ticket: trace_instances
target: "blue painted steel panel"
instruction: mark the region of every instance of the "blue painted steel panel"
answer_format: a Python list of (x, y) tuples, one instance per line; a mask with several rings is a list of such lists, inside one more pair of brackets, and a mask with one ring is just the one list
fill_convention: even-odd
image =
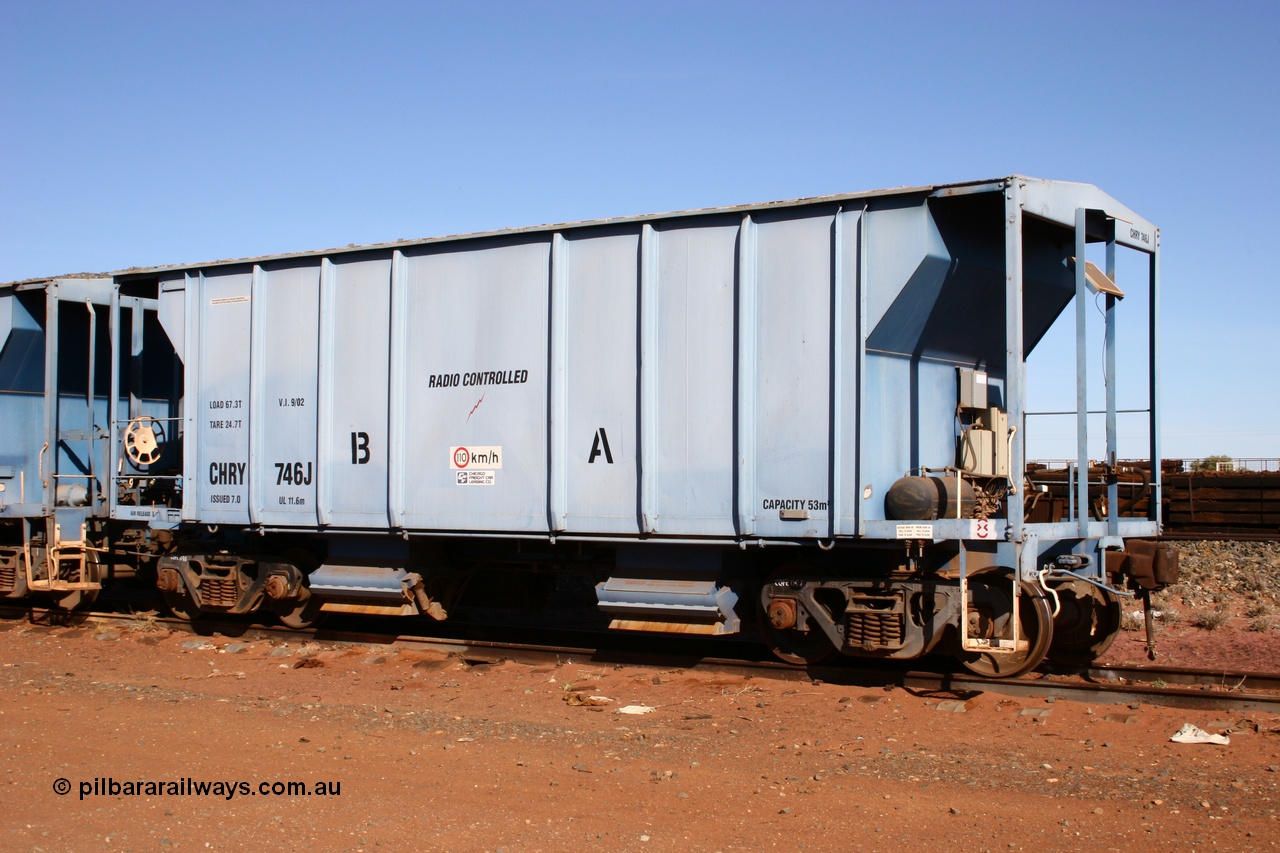
[(339, 526), (380, 528), (388, 524), (388, 430), (391, 261), (390, 257), (335, 261), (329, 279), (322, 279), (322, 336), (320, 352), (323, 376), (317, 397), (321, 410), (321, 431), (328, 439), (320, 454), (318, 475), (322, 494), (323, 523)]
[[(44, 359), (43, 306), (39, 308), (40, 320), (33, 316), (31, 309), (16, 292), (0, 295), (0, 393), (43, 393), (44, 381)], [(27, 294), (25, 298), (30, 301), (36, 298), (37, 294)]]
[[(546, 531), (546, 471), (547, 317), (549, 246), (544, 240), (455, 251), (406, 255), (406, 324), (411, 333), (405, 356), (404, 416), (407, 441), (405, 451), (404, 526), (411, 528), (530, 531)], [(348, 340), (346, 348), (360, 345)]]
[(655, 382), (656, 474), (654, 481), (657, 532), (668, 535), (734, 535), (733, 474), (733, 398), (729, 392), (734, 382), (734, 308), (735, 256), (739, 227), (736, 218), (657, 230), (655, 330)]
[(38, 473), (38, 454), (43, 442), (43, 401), (40, 396), (0, 392), (0, 465), (12, 471), (12, 476), (0, 481), (0, 520), (11, 517), (38, 515), (41, 502), (41, 485)]
[[(737, 533), (739, 537), (752, 537), (755, 532), (755, 466), (751, 452), (755, 445), (756, 382), (735, 373), (734, 403), (735, 407), (735, 501)], [(738, 245), (737, 342), (736, 371), (744, 371), (757, 362), (757, 279), (756, 224), (750, 214), (742, 216)]]
[(561, 259), (567, 309), (565, 363), (567, 406), (565, 445), (566, 501), (566, 531), (632, 534), (640, 532), (638, 513), (638, 315), (639, 229), (624, 233), (592, 233), (565, 240)]
[[(248, 477), (250, 470), (250, 435), (251, 273), (242, 269), (210, 271), (187, 283), (186, 294), (192, 305), (187, 317), (198, 324), (199, 334), (195, 341), (194, 359), (186, 361), (188, 406), (194, 404), (194, 411), (188, 411), (187, 447), (199, 449), (184, 470), (187, 494), (195, 493), (195, 519), (208, 524), (246, 525), (250, 522)], [(195, 336), (187, 334), (189, 344)]]
[(889, 487), (899, 478), (922, 467), (939, 470), (955, 464), (957, 434), (955, 430), (956, 378), (954, 365), (881, 354), (869, 354), (867, 358), (861, 451), (862, 483), (872, 491), (863, 501), (864, 521), (885, 519), (884, 499)]
[[(105, 484), (103, 475), (108, 469), (106, 462), (106, 442), (97, 438), (97, 426), (107, 424), (109, 417), (108, 397), (99, 395), (94, 398), (91, 415), (84, 396), (79, 394), (58, 394), (57, 408), (61, 435), (56, 455), (52, 449), (45, 455), (44, 468), (46, 476), (55, 475), (56, 486), (69, 485), (89, 487), (91, 471), (95, 477), (95, 496)], [(88, 432), (85, 425), (91, 420), (95, 426), (92, 443), (87, 438)]]
[(1158, 228), (1094, 186), (1086, 184), (1020, 177), (1015, 179), (1019, 185), (1025, 213), (1069, 227), (1074, 227), (1077, 209), (1101, 211), (1121, 221), (1125, 226), (1117, 228), (1115, 235), (1117, 243), (1148, 253), (1154, 253), (1159, 241)]
[(317, 454), (317, 415), (319, 294), (319, 264), (311, 263), (304, 267), (261, 268), (254, 294), (258, 321), (253, 333), (254, 367), (253, 403), (251, 407), (253, 467), (249, 474), (255, 516), (259, 524), (313, 526), (317, 523), (316, 504), (317, 484), (322, 475)]
[(834, 331), (833, 385), (832, 496), (835, 505), (831, 509), (832, 535), (856, 535), (861, 502), (862, 474), (858, 451), (859, 403), (861, 384), (863, 347), (861, 333), (862, 300), (859, 285), (862, 261), (861, 244), (862, 210), (844, 210), (836, 217), (835, 296), (833, 304), (836, 320)]
[(407, 262), (402, 251), (392, 252), (391, 263), (391, 327), (388, 384), (388, 510), (392, 528), (399, 529), (403, 527), (405, 498), (414, 472), (410, 472), (404, 464), (409, 440), (405, 410), (408, 403), (406, 389), (410, 381), (406, 373), (410, 345), (407, 274)]
[[(868, 349), (916, 356), (926, 344), (925, 330), (945, 281), (951, 258), (927, 206), (922, 203), (916, 206), (874, 211), (867, 213), (868, 265)], [(985, 306), (973, 306), (974, 313), (990, 310)], [(954, 317), (953, 321), (959, 324), (964, 318)]]
[(185, 277), (162, 282), (159, 289), (158, 306), (158, 319), (175, 352), (179, 358), (185, 361), (186, 304), (185, 297)]
[(12, 294), (1, 294), (0, 299), (0, 358), (3, 352), (14, 324), (14, 304), (17, 298)]
[(829, 535), (830, 396), (833, 215), (807, 211), (756, 221), (756, 354), (745, 381), (754, 382), (754, 446), (750, 449), (754, 462), (754, 525), (757, 535), (787, 537), (824, 537)]
[(182, 446), (182, 481), (183, 491), (181, 519), (186, 522), (198, 521), (202, 514), (201, 497), (204, 491), (203, 478), (198, 476), (201, 460), (206, 456), (201, 448), (200, 433), (196, 427), (205, 414), (198, 409), (203, 399), (198, 362), (201, 351), (201, 274), (197, 271), (186, 271), (177, 277), (161, 279), (162, 299), (181, 299), (183, 322), (183, 350), (184, 395), (181, 403), (182, 433), (185, 437)]
[(657, 370), (659, 322), (658, 313), (658, 249), (656, 232), (652, 224), (646, 223), (641, 226), (640, 240), (639, 285), (638, 378), (639, 396), (637, 404), (638, 421), (639, 501), (638, 511), (641, 533), (650, 534), (657, 532), (658, 510), (657, 504), (658, 408), (658, 384)]

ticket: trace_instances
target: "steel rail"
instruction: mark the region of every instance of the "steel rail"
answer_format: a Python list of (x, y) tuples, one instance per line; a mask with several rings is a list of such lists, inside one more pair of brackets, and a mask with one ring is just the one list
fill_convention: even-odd
[[(529, 665), (578, 662), (706, 671), (789, 681), (805, 680), (866, 687), (901, 688), (918, 695), (942, 694), (963, 699), (986, 693), (1022, 698), (1047, 698), (1106, 704), (1135, 704), (1228, 712), (1266, 712), (1280, 714), (1280, 674), (1153, 667), (1096, 666), (1076, 669), (1044, 668), (1021, 678), (1001, 679), (954, 672), (909, 671), (891, 662), (851, 660), (837, 664), (803, 667), (778, 661), (714, 656), (697, 652), (681, 653), (549, 643), (521, 643), (487, 639), (434, 637), (412, 634), (317, 628), (301, 629), (236, 622), (189, 621), (168, 617), (147, 617), (147, 621), (175, 631), (210, 637), (334, 643), (433, 651), (457, 657), (473, 665), (512, 661)], [(43, 619), (64, 624), (92, 623), (107, 626), (139, 620), (136, 613), (102, 612), (70, 613), (50, 608), (0, 608), (0, 616), (23, 616), (38, 624)], [(737, 650), (745, 652), (748, 644), (738, 644)]]
[[(1026, 677), (999, 680), (960, 674), (912, 673), (904, 675), (903, 686), (912, 689), (966, 694), (988, 692), (1019, 698), (1047, 698), (1106, 704), (1144, 704), (1162, 707), (1229, 712), (1262, 712), (1280, 714), (1280, 694), (1246, 691), (1228, 686), (1221, 690), (1190, 689), (1178, 687), (1120, 683), (1095, 683), (1084, 681), (1055, 681), (1052, 676)], [(1195, 677), (1196, 673), (1185, 673), (1187, 678)]]
[(1262, 531), (1232, 531), (1219, 529), (1189, 530), (1169, 530), (1167, 524), (1165, 531), (1157, 538), (1161, 541), (1176, 542), (1201, 541), (1253, 542), (1280, 542), (1280, 530), (1272, 532)]

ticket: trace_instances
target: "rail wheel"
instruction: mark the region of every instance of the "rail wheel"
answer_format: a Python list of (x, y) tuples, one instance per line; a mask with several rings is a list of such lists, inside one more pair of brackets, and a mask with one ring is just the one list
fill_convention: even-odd
[[(311, 595), (308, 587), (304, 586), (298, 599), (279, 602), (275, 609), (278, 620), (287, 627), (294, 629), (303, 629), (318, 626), (327, 616), (321, 610), (322, 602), (319, 597)], [(304, 548), (296, 547), (288, 550), (282, 555), (284, 559), (294, 565), (306, 577), (320, 565), (320, 560)]]
[(1103, 654), (1112, 644), (1120, 629), (1122, 616), (1120, 600), (1115, 594), (1082, 580), (1072, 580), (1055, 587), (1060, 607), (1058, 615), (1053, 618), (1053, 636), (1048, 655), (1053, 662), (1076, 666), (1087, 665)]
[(181, 575), (177, 569), (161, 564), (156, 577), (156, 587), (160, 592), (167, 608), (174, 617), (186, 621), (191, 621), (200, 614), (200, 606), (184, 582)]
[(191, 621), (199, 615), (201, 609), (190, 593), (184, 586), (175, 591), (163, 590), (162, 595), (166, 606), (173, 616), (184, 621)]
[(99, 590), (75, 590), (58, 594), (53, 600), (53, 604), (59, 609), (69, 611), (87, 608), (96, 600)]
[[(1053, 621), (1047, 596), (1037, 586), (1021, 581), (1018, 599), (1018, 637), (1027, 642), (1027, 648), (1014, 652), (1004, 653), (982, 650), (966, 650), (960, 647), (957, 633), (954, 637), (954, 653), (966, 670), (985, 677), (1014, 677), (1025, 673), (1037, 666), (1046, 656), (1053, 638)], [(1013, 638), (1012, 573), (1007, 570), (994, 570), (971, 575), (968, 581), (968, 634), (970, 638), (993, 640), (1009, 640)]]
[(772, 598), (767, 595), (767, 589), (777, 581), (800, 580), (813, 574), (806, 565), (793, 563), (784, 567), (769, 578), (760, 597), (763, 612), (760, 617), (763, 635), (772, 652), (779, 658), (787, 662), (800, 665), (815, 665), (833, 657), (838, 652), (824, 632), (810, 618), (808, 630), (800, 630), (797, 626), (797, 600), (788, 598)]
[(322, 603), (319, 597), (308, 594), (304, 600), (289, 603), (293, 606), (283, 606), (276, 610), (277, 617), (281, 623), (287, 627), (295, 629), (303, 629), (317, 626), (324, 618), (326, 614), (321, 612)]

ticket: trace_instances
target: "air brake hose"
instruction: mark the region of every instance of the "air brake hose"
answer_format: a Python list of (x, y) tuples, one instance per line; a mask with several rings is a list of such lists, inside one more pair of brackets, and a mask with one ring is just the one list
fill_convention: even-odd
[(1150, 591), (1142, 587), (1141, 592), (1144, 609), (1144, 616), (1147, 641), (1146, 643), (1148, 659), (1152, 661), (1156, 660), (1156, 644), (1154, 630), (1154, 617), (1151, 609), (1150, 596)]
[(1052, 616), (1056, 618), (1059, 614), (1061, 610), (1060, 600), (1056, 590), (1046, 584), (1045, 577), (1050, 570), (1046, 568), (1038, 571), (1038, 581), (1040, 586), (1053, 600), (1054, 604)]

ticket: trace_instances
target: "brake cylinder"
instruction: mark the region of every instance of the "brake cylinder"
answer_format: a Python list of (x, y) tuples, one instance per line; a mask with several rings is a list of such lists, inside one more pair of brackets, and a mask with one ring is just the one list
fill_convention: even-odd
[(894, 520), (931, 520), (941, 518), (967, 518), (971, 516), (975, 503), (974, 490), (968, 482), (954, 477), (907, 476), (899, 479), (891, 486), (885, 497), (885, 509), (887, 518)]

